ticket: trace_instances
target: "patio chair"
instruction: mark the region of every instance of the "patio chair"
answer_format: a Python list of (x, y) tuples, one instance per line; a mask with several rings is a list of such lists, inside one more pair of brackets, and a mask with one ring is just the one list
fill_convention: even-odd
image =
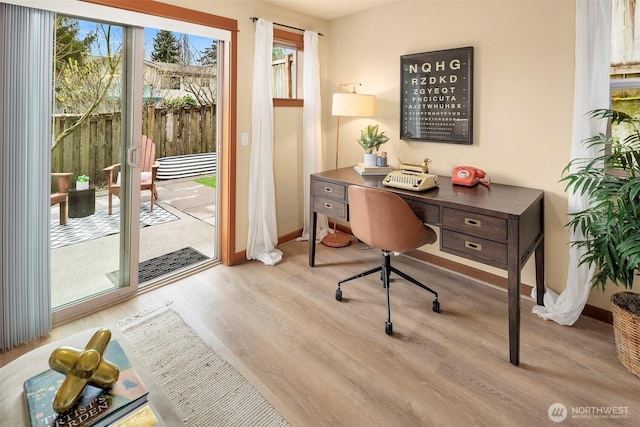
[(72, 173), (51, 173), (51, 177), (57, 177), (58, 185), (58, 189), (56, 193), (51, 194), (50, 199), (50, 205), (53, 206), (56, 204), (59, 204), (60, 215), (59, 216), (59, 225), (66, 225), (67, 221), (67, 191), (69, 187), (69, 177), (73, 175)]
[[(142, 134), (140, 167), (141, 175), (141, 180), (140, 187), (141, 191), (150, 190), (150, 200), (151, 210), (153, 210), (154, 200), (158, 199), (158, 196), (155, 184), (156, 177), (159, 164), (155, 159), (155, 143), (145, 135)], [(108, 214), (112, 215), (112, 197), (114, 195), (119, 197), (120, 193), (120, 174), (119, 169), (121, 164), (118, 163), (103, 169), (106, 175), (108, 188)]]

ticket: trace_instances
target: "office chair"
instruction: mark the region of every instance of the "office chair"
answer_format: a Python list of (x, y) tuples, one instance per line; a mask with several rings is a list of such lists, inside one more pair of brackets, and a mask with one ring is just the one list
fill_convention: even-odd
[(351, 185), (348, 189), (349, 210), (351, 229), (354, 235), (363, 242), (373, 247), (381, 249), (383, 254), (383, 263), (379, 266), (339, 281), (335, 296), (338, 301), (342, 300), (341, 284), (354, 279), (364, 277), (379, 271), (386, 291), (388, 319), (385, 324), (385, 331), (388, 336), (393, 333), (390, 305), (389, 279), (392, 272), (435, 295), (433, 303), (433, 311), (440, 313), (440, 306), (437, 293), (423, 284), (392, 266), (390, 262), (390, 252), (405, 252), (416, 249), (426, 244), (434, 243), (437, 237), (434, 231), (423, 223), (400, 197), (392, 192), (373, 188)]

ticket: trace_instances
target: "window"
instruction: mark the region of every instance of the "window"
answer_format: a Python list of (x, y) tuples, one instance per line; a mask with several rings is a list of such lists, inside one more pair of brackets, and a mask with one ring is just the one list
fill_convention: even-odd
[[(634, 39), (635, 17), (635, 0), (613, 0), (612, 11), (611, 58), (611, 69), (610, 73), (611, 85), (611, 108), (628, 114), (635, 117), (640, 118), (640, 40)], [(629, 130), (625, 129), (622, 125), (616, 125), (611, 128), (612, 137), (621, 141), (629, 134)]]
[(178, 90), (182, 89), (181, 88), (181, 77), (178, 75), (170, 75), (168, 78), (168, 85), (167, 85), (169, 89)]
[(296, 49), (287, 46), (274, 44), (272, 52), (273, 98), (282, 98), (293, 99), (297, 98), (296, 77), (296, 62), (297, 53)]
[(274, 106), (302, 106), (303, 98), (302, 89), (302, 76), (301, 71), (302, 67), (303, 39), (303, 35), (277, 29), (274, 29), (272, 65), (273, 67), (273, 90)]

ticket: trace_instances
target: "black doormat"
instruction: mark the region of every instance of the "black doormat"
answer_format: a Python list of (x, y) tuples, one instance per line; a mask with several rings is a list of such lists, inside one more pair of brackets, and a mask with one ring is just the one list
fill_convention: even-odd
[[(185, 248), (144, 261), (139, 264), (139, 274), (138, 283), (143, 283), (184, 268), (194, 264), (208, 259), (208, 257), (196, 250), (190, 247)], [(118, 285), (117, 272), (112, 272), (107, 274), (111, 281)]]

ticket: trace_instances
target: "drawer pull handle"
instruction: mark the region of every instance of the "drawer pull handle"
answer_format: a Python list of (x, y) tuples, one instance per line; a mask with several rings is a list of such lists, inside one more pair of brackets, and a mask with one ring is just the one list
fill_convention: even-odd
[(481, 227), (481, 221), (476, 219), (469, 218), (465, 218), (464, 220), (464, 224), (467, 225), (469, 225), (477, 227)]
[(324, 191), (328, 193), (332, 193), (332, 188), (330, 187), (324, 187)]
[(466, 241), (465, 240), (464, 245), (466, 248), (478, 251), (482, 251), (482, 246), (483, 245), (468, 241)]
[(333, 208), (332, 204), (328, 203), (324, 203), (324, 207), (328, 209), (332, 209)]

